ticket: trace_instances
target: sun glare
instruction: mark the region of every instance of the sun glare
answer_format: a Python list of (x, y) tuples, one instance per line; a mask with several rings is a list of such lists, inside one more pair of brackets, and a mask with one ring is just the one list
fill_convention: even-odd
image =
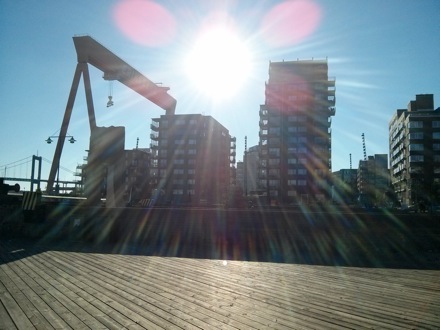
[(216, 100), (226, 99), (237, 93), (249, 77), (251, 66), (251, 58), (250, 53), (245, 44), (234, 31), (220, 27), (209, 29), (199, 36), (185, 61), (185, 71), (197, 89), (201, 92)]

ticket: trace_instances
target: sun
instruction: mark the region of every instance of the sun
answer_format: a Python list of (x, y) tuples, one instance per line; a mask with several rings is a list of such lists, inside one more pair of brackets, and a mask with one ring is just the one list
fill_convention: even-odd
[(197, 39), (185, 60), (185, 71), (196, 89), (214, 100), (220, 100), (229, 98), (239, 92), (250, 75), (251, 67), (251, 55), (245, 44), (233, 30), (222, 27), (215, 27), (204, 31)]

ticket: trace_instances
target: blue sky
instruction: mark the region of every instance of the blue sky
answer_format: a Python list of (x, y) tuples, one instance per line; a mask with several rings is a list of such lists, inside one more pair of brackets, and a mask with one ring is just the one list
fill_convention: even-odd
[[(388, 153), (388, 123), (397, 108), (404, 108), (418, 94), (435, 94), (435, 107), (440, 107), (440, 1), (379, 0), (359, 1), (346, 0), (236, 1), (157, 1), (153, 4), (162, 9), (171, 21), (152, 22), (151, 17), (142, 27), (158, 33), (160, 42), (151, 42), (148, 34), (130, 34), (129, 28), (118, 20), (117, 11), (128, 3), (142, 4), (143, 0), (110, 1), (106, 0), (49, 1), (45, 0), (33, 1), (0, 0), (0, 115), (0, 175), (20, 177), (30, 174), (30, 164), (17, 167), (8, 164), (37, 154), (51, 161), (56, 144), (46, 144), (47, 136), (58, 134), (65, 109), (77, 61), (72, 39), (74, 35), (90, 35), (152, 80), (170, 87), (170, 94), (177, 99), (177, 114), (200, 113), (213, 116), (237, 138), (237, 160), (243, 159), (244, 137), (248, 136), (248, 147), (258, 144), (258, 107), (264, 103), (264, 85), (268, 78), (269, 61), (328, 58), (329, 76), (336, 78), (336, 116), (332, 118), (332, 153), (333, 171), (349, 167), (349, 156), (351, 152), (354, 169), (363, 157), (361, 134), (365, 133), (367, 154)], [(184, 59), (191, 49), (197, 35), (215, 13), (221, 13), (236, 29), (252, 56), (252, 69), (250, 75), (236, 95), (227, 99), (213, 101), (197, 90), (183, 69)], [(98, 126), (126, 126), (126, 149), (133, 149), (139, 136), (139, 147), (149, 147), (150, 119), (163, 115), (164, 111), (117, 82), (113, 84), (114, 107), (106, 109), (109, 86), (98, 70), (91, 68), (92, 89)], [(84, 93), (81, 82), (68, 132), (78, 141), (74, 144), (66, 143), (61, 160), (61, 166), (74, 171), (77, 164), (81, 164), (88, 148), (89, 132)], [(284, 4), (302, 4), (305, 11), (287, 20), (297, 37), (283, 42), (275, 42), (279, 36), (266, 25), (273, 17), (266, 16)], [(51, 165), (43, 161), (43, 178), (47, 177)], [(68, 171), (61, 171), (61, 179), (69, 180), (74, 177)], [(294, 31), (311, 22), (315, 24), (307, 31)], [(302, 24), (295, 25), (294, 21), (303, 19)]]

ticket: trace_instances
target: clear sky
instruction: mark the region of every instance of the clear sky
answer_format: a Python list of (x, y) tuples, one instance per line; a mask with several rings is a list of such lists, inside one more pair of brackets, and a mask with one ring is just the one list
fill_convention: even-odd
[[(213, 116), (237, 138), (237, 159), (241, 161), (244, 149), (244, 137), (248, 136), (248, 147), (258, 144), (259, 105), (264, 103), (264, 87), (268, 77), (269, 61), (328, 58), (329, 76), (336, 78), (336, 116), (332, 118), (332, 153), (333, 171), (349, 167), (349, 156), (351, 152), (354, 169), (363, 157), (361, 134), (365, 133), (367, 155), (388, 153), (388, 123), (396, 109), (403, 108), (418, 94), (435, 94), (435, 107), (440, 107), (440, 0), (377, 0), (361, 1), (345, 0), (237, 1), (190, 0), (186, 1), (104, 0), (49, 1), (45, 0), (0, 0), (0, 133), (0, 175), (22, 177), (30, 174), (30, 164), (17, 167), (8, 164), (37, 154), (49, 160), (53, 158), (55, 143), (48, 145), (45, 141), (49, 135), (58, 135), (66, 105), (77, 61), (72, 39), (73, 35), (90, 35), (153, 81), (171, 87), (170, 94), (177, 99), (176, 114), (199, 113)], [(126, 149), (135, 148), (137, 137), (141, 148), (149, 147), (151, 119), (160, 116), (164, 111), (117, 82), (112, 85), (114, 107), (106, 108), (110, 84), (102, 79), (102, 72), (91, 67), (92, 90), (98, 126), (126, 126)], [(81, 82), (68, 131), (77, 141), (74, 145), (66, 142), (60, 165), (73, 171), (86, 155), (90, 136), (83, 86)], [(200, 72), (189, 65), (188, 56), (194, 52), (194, 46), (200, 35), (219, 25), (227, 25), (230, 35), (226, 39), (237, 41), (218, 48), (216, 43), (211, 43), (203, 55), (209, 67)], [(249, 66), (222, 63), (231, 58), (248, 60)], [(223, 97), (206, 94), (206, 86), (223, 90)], [(73, 180), (72, 173), (62, 170), (60, 179)], [(50, 165), (43, 161), (43, 178), (47, 178)], [(217, 76), (226, 80), (217, 85), (208, 78)], [(235, 94), (227, 94), (223, 86), (233, 87)], [(208, 35), (205, 39), (221, 40), (222, 36)]]

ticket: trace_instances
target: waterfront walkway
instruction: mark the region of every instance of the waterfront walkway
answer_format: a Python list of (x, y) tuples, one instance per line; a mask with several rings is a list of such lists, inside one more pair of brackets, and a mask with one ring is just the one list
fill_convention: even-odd
[(34, 241), (2, 238), (0, 242), (0, 329), (69, 329), (160, 329), (344, 329), (440, 329), (440, 272), (438, 267), (415, 268), (407, 267), (358, 267), (296, 263), (281, 263), (186, 257), (172, 257), (129, 249), (116, 251), (107, 246), (94, 246), (76, 242), (44, 245)]

